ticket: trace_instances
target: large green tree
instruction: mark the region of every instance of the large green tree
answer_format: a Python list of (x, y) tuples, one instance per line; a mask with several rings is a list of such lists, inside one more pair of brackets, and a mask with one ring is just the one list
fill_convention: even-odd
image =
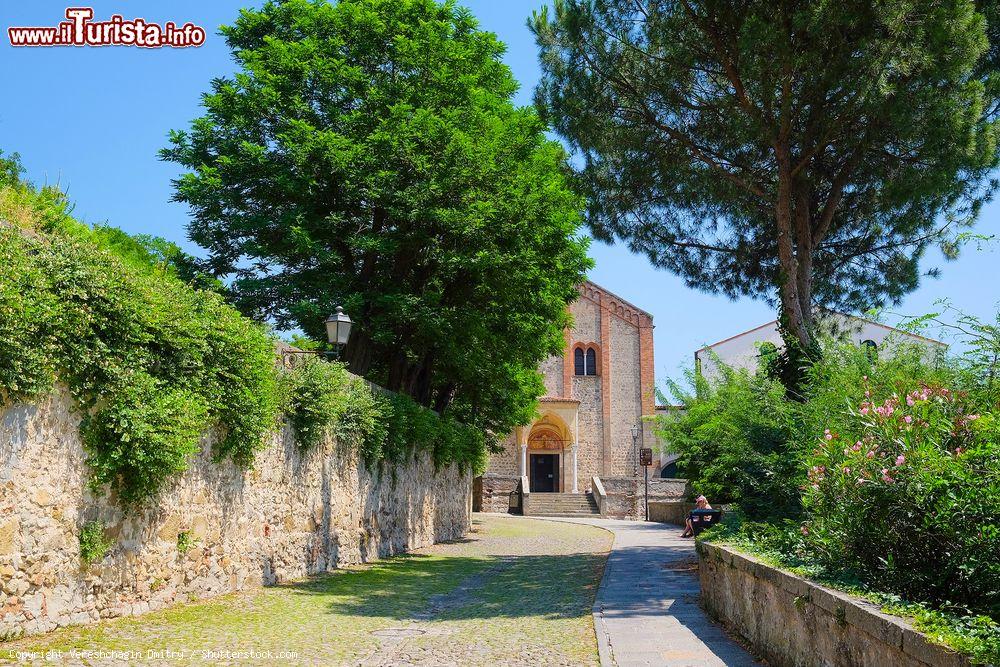
[[(997, 96), (995, 56), (987, 36), (996, 33), (971, 0), (802, 0), (556, 0), (554, 10), (540, 10), (530, 23), (540, 46), (543, 75), (536, 101), (577, 154), (580, 180), (589, 198), (589, 224), (596, 238), (626, 241), (631, 249), (704, 291), (769, 299), (781, 308), (788, 341), (808, 350), (813, 346), (813, 313), (816, 305), (856, 311), (896, 301), (918, 285), (920, 257), (931, 244), (940, 243), (950, 255), (955, 251), (954, 231), (973, 220), (995, 186), (988, 173), (997, 165)], [(992, 2), (981, 3), (990, 18), (997, 14)]]
[(542, 359), (561, 350), (567, 307), (588, 265), (585, 242), (578, 235), (584, 203), (570, 188), (564, 149), (544, 136), (545, 127), (534, 110), (511, 104), (518, 85), (501, 59), (504, 47), (492, 33), (481, 31), (467, 10), (429, 0), (286, 0), (243, 11), (234, 25), (221, 29), (240, 69), (233, 77), (216, 79), (203, 101), (207, 113), (184, 132), (174, 132), (162, 156), (192, 170), (176, 180), (176, 198), (192, 207), (189, 237), (207, 249), (213, 273), (229, 278), (231, 295), (245, 312), (324, 341), (323, 319), (340, 303), (357, 323), (344, 356), (352, 371), (485, 429), (503, 433), (528, 419), (543, 388), (537, 366)]

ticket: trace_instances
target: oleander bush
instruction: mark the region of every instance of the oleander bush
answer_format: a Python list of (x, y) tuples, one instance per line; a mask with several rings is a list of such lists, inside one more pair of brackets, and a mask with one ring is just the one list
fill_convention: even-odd
[(734, 502), (720, 527), (706, 538), (726, 542), (816, 580), (866, 596), (889, 611), (911, 616), (922, 630), (985, 663), (1000, 663), (1000, 425), (994, 349), (1000, 349), (1000, 328), (982, 324), (978, 340), (964, 341), (962, 357), (929, 354), (927, 349), (894, 341), (874, 357), (851, 344), (825, 340), (822, 357), (807, 369), (803, 400), (790, 400), (765, 372), (755, 374), (724, 368), (716, 380), (697, 379), (696, 391), (684, 397), (686, 410), (660, 420), (660, 433), (681, 457), (681, 470), (714, 502)]
[[(830, 569), (847, 568), (860, 573), (865, 583), (878, 590), (939, 604), (959, 604), (1000, 616), (1000, 428), (994, 406), (981, 404), (974, 393), (943, 380), (958, 373), (920, 363), (916, 353), (903, 353), (884, 364), (873, 364), (869, 374), (862, 375), (850, 393), (862, 395), (848, 397), (840, 410), (829, 412), (825, 428), (812, 428), (815, 447), (806, 460), (809, 480), (802, 493), (806, 519), (802, 527), (808, 552)], [(822, 365), (838, 364), (839, 359), (829, 357)]]
[(401, 396), (387, 395), (348, 375), (341, 365), (312, 360), (287, 370), (277, 362), (276, 340), (265, 327), (245, 317), (225, 302), (221, 285), (200, 274), (173, 244), (146, 237), (134, 238), (110, 227), (89, 227), (73, 219), (67, 199), (56, 188), (36, 188), (20, 180), (17, 159), (0, 159), (0, 405), (35, 399), (52, 391), (58, 382), (67, 386), (82, 417), (80, 428), (93, 488), (112, 490), (127, 507), (152, 498), (187, 465), (210, 432), (216, 460), (228, 458), (246, 469), (285, 418), (304, 450), (312, 448), (330, 433), (357, 447), (370, 466), (420, 450), (431, 452), (439, 465), (454, 463), (481, 469), (484, 464), (486, 438), (448, 414), (438, 415)]

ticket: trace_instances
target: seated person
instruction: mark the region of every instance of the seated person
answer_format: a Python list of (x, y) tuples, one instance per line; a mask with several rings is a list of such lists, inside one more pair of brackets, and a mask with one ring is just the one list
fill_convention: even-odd
[[(694, 529), (691, 522), (690, 515), (685, 521), (686, 526), (681, 536), (685, 538), (694, 536)], [(705, 496), (701, 495), (696, 498), (696, 509), (712, 509)]]

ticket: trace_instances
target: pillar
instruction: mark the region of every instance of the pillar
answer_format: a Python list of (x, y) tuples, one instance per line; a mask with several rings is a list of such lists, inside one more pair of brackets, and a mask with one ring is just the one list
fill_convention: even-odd
[(527, 476), (527, 450), (528, 446), (527, 443), (522, 443), (521, 446), (520, 469), (520, 476)]
[(572, 493), (576, 494), (579, 493), (578, 486), (578, 443), (574, 443), (572, 446), (572, 462), (573, 466), (572, 477)]

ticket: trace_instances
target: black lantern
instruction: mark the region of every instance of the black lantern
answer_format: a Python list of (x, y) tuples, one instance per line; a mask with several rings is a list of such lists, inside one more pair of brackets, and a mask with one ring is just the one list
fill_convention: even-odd
[(353, 322), (348, 315), (344, 312), (343, 307), (337, 305), (335, 313), (326, 319), (325, 323), (329, 342), (336, 348), (338, 358), (341, 349), (347, 344)]

